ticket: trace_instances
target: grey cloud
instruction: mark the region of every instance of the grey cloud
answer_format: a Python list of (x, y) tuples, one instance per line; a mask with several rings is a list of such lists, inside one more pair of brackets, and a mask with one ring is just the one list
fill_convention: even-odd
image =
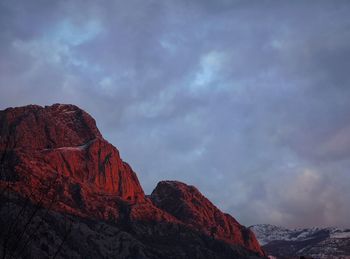
[(348, 71), (350, 38), (348, 13), (350, 6), (347, 1), (320, 1), (316, 3), (301, 1), (130, 1), (57, 1), (49, 4), (45, 1), (3, 1), (0, 6), (1, 49), (0, 72), (0, 108), (26, 104), (75, 103), (93, 115), (106, 138), (120, 149), (122, 157), (133, 166), (148, 193), (160, 179), (178, 179), (195, 185), (221, 208), (231, 213), (245, 224), (273, 223), (291, 226), (322, 225), (346, 225), (350, 214), (347, 204), (350, 194), (348, 170), (349, 166), (349, 78)]

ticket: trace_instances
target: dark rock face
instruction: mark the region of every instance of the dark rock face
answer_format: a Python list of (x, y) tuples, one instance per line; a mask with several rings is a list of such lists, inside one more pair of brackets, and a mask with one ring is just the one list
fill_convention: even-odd
[[(244, 258), (248, 259), (262, 258), (239, 246), (234, 246), (212, 238), (204, 234), (182, 225), (163, 222), (154, 223), (150, 222), (132, 222), (127, 225), (122, 222), (110, 222), (78, 217), (74, 215), (62, 213), (44, 208), (37, 209), (34, 204), (28, 202), (23, 212), (23, 205), (27, 203), (23, 198), (13, 195), (2, 197), (0, 205), (0, 244), (4, 244), (6, 238), (6, 251), (0, 246), (0, 257), (11, 258), (25, 259), (30, 258), (37, 259), (46, 258), (121, 258), (144, 259), (148, 258), (157, 259), (181, 259), (194, 258), (229, 259)], [(20, 215), (16, 225), (12, 224), (17, 215)], [(34, 217), (29, 220), (35, 209)], [(12, 210), (7, 210), (8, 205)], [(27, 222), (31, 223), (26, 226)]]
[[(78, 223), (84, 219), (96, 222), (104, 221), (124, 229), (134, 238), (142, 238), (148, 248), (154, 245), (151, 240), (161, 243), (160, 239), (167, 239), (170, 245), (159, 248), (161, 250), (165, 247), (170, 251), (170, 246), (181, 248), (177, 246), (184, 237), (190, 245), (192, 236), (194, 243), (199, 237), (198, 249), (202, 250), (207, 246), (222, 244), (229, 255), (233, 245), (239, 247), (234, 249), (235, 253), (263, 255), (265, 255), (251, 231), (242, 226), (231, 216), (220, 211), (195, 188), (178, 182), (160, 182), (150, 197), (146, 197), (135, 173), (128, 164), (121, 160), (118, 150), (104, 139), (97, 128), (94, 119), (88, 114), (74, 105), (55, 105), (43, 107), (33, 105), (16, 108), (10, 108), (0, 112), (0, 188), (18, 194), (25, 199), (60, 215), (71, 215)], [(192, 258), (215, 258), (217, 252), (213, 252), (213, 256), (205, 257), (198, 256)], [(183, 248), (183, 255), (176, 258), (186, 258), (187, 249)], [(166, 258), (145, 255), (143, 258)], [(178, 231), (184, 231), (183, 237), (180, 237)], [(61, 224), (58, 216), (58, 222), (51, 224)], [(55, 227), (47, 224), (48, 228)]]

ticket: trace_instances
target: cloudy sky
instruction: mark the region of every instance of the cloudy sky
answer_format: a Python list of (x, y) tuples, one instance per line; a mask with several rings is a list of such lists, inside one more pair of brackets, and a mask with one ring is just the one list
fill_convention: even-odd
[(121, 1), (31, 1), (1, 0), (0, 5), (0, 108), (30, 104), (74, 103), (93, 115), (106, 139), (119, 148), (123, 159), (132, 165), (147, 193), (151, 192), (160, 179), (176, 179), (196, 186), (221, 209), (232, 214), (243, 224), (269, 223), (292, 227), (313, 226), (350, 226), (350, 1), (344, 1), (162, 1), (135, 0)]

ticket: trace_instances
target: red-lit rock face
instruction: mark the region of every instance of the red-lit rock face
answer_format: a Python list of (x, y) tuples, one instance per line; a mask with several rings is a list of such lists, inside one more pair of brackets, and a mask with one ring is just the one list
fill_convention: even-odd
[(0, 145), (1, 149), (5, 148), (10, 149), (16, 148), (37, 149), (68, 147), (75, 147), (83, 145), (96, 138), (103, 138), (96, 126), (95, 120), (84, 111), (73, 105), (64, 105), (56, 104), (44, 108), (39, 106), (33, 105), (16, 108), (9, 108), (1, 112), (0, 117), (1, 136)]
[(156, 206), (174, 216), (181, 221), (202, 231), (215, 238), (220, 239), (232, 244), (239, 244), (244, 246), (251, 250), (259, 252), (262, 256), (264, 254), (260, 246), (253, 233), (248, 229), (238, 223), (232, 216), (223, 213), (217, 208), (194, 187), (175, 181), (161, 181), (157, 186), (151, 195), (151, 199)]
[(55, 189), (58, 195), (58, 202), (52, 206), (57, 209), (64, 210), (80, 215), (87, 215), (105, 218), (119, 218), (118, 207), (114, 204), (121, 199), (130, 203), (145, 202), (145, 197), (136, 175), (128, 164), (121, 160), (117, 149), (105, 140), (100, 133), (93, 118), (82, 110), (72, 105), (55, 105), (43, 108), (38, 106), (29, 106), (5, 110), (0, 113), (0, 157), (2, 161), (2, 178), (13, 179), (11, 186), (16, 190), (37, 200), (42, 196), (42, 192), (36, 189), (52, 184), (49, 189)]
[(219, 210), (194, 187), (178, 182), (165, 181), (159, 183), (150, 198), (146, 197), (135, 174), (129, 165), (121, 160), (118, 150), (104, 139), (97, 128), (94, 119), (88, 114), (74, 105), (55, 105), (43, 107), (33, 105), (19, 108), (10, 108), (0, 112), (0, 187), (7, 187), (41, 205), (57, 211), (98, 219), (110, 220), (127, 224), (138, 221), (149, 222), (163, 222), (184, 225), (192, 229), (200, 230), (208, 235), (226, 242), (243, 246), (262, 255), (264, 254), (251, 231), (240, 225), (235, 219)]

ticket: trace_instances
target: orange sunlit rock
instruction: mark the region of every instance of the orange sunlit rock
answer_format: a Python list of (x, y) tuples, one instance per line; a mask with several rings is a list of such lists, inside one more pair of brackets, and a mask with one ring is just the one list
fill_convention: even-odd
[(65, 105), (57, 104), (44, 107), (33, 105), (16, 108), (10, 108), (0, 112), (0, 146), (1, 172), (0, 183), (3, 188), (9, 188), (34, 202), (54, 210), (90, 218), (126, 223), (133, 221), (152, 222), (163, 222), (184, 225), (192, 229), (198, 230), (213, 238), (222, 240), (230, 244), (240, 245), (261, 255), (264, 253), (252, 232), (240, 224), (231, 216), (220, 211), (194, 187), (176, 181), (164, 181), (159, 183), (150, 197), (146, 197), (135, 173), (129, 165), (121, 160), (118, 150), (103, 138), (97, 127), (94, 119), (88, 114), (74, 105)]

